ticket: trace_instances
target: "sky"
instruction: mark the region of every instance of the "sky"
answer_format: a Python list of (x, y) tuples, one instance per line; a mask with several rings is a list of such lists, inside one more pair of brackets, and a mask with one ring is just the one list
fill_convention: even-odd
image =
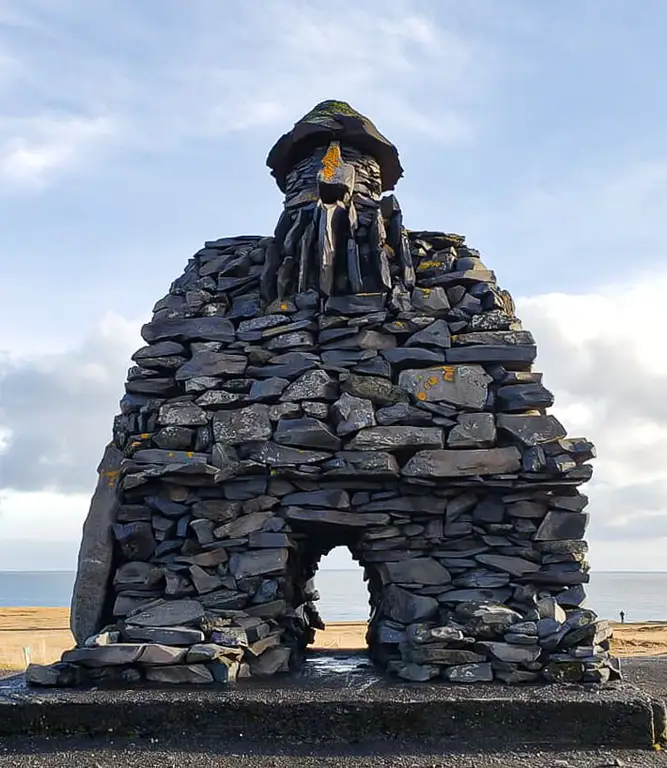
[(142, 344), (138, 330), (203, 241), (233, 234), (270, 234), (281, 209), (281, 196), (264, 163), (273, 142), (318, 101), (329, 98), (348, 100), (398, 146), (405, 173), (396, 190), (408, 226), (464, 233), (515, 300), (524, 325), (538, 339), (537, 365), (557, 400), (553, 410), (573, 436), (587, 436), (599, 448), (589, 494), (591, 562), (599, 570), (667, 570), (667, 372), (665, 302), (667, 295), (667, 101), (664, 97), (666, 4), (658, 0), (564, 0), (552, 4), (523, 0), (368, 0), (345, 7), (318, 0), (160, 0), (0, 0), (0, 570), (73, 569), (98, 463), (110, 434), (131, 353)]

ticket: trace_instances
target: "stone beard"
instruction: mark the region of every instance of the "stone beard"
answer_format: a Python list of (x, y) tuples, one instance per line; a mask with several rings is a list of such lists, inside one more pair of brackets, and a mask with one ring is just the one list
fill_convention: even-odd
[(206, 243), (155, 307), (153, 319), (141, 329), (146, 345), (136, 352), (84, 532), (71, 620), (78, 647), (48, 672), (31, 673), (33, 683), (66, 685), (111, 682), (211, 683), (283, 672), (298, 665), (321, 622), (313, 580), (321, 557), (339, 544), (347, 547), (365, 572), (371, 605), (367, 641), (373, 661), (408, 680), (532, 682), (545, 681), (602, 682), (619, 675), (609, 652), (611, 628), (585, 607), (587, 499), (576, 487), (590, 479), (594, 447), (584, 438), (568, 438), (561, 423), (547, 412), (554, 398), (533, 368), (535, 340), (515, 316), (512, 299), (460, 234), (406, 230), (396, 197), (385, 194), (402, 174), (396, 150), (368, 120), (341, 102), (324, 102), (277, 142), (268, 160), (286, 200), (273, 237), (228, 237)]
[(403, 229), (402, 214), (394, 195), (382, 198), (381, 169), (376, 159), (337, 141), (317, 148), (309, 156), (297, 163), (286, 179), (285, 208), (276, 228), (274, 244), (268, 249), (262, 281), (262, 295), (265, 300), (282, 299), (296, 293), (315, 290), (326, 296), (387, 291), (403, 292), (414, 285), (415, 277), (407, 236)]

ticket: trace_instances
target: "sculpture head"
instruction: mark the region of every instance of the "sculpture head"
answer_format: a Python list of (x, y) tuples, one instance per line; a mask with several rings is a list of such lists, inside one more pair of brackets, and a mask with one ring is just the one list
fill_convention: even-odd
[(328, 100), (320, 103), (295, 123), (294, 127), (280, 138), (270, 151), (266, 161), (281, 190), (285, 193), (287, 176), (299, 162), (308, 157), (318, 148), (323, 146), (328, 147), (333, 141), (354, 148), (376, 160), (380, 169), (382, 191), (392, 190), (403, 173), (396, 147), (384, 136), (380, 133), (372, 122), (345, 102), (336, 100)]

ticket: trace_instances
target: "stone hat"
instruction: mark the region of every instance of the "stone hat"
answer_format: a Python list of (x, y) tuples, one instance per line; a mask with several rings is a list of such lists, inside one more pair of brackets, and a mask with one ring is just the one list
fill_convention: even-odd
[(380, 165), (383, 191), (392, 189), (403, 174), (396, 147), (380, 133), (372, 122), (343, 101), (327, 100), (318, 104), (295, 124), (292, 130), (282, 136), (269, 152), (266, 163), (271, 169), (280, 189), (284, 192), (286, 176), (298, 161), (310, 154), (314, 148), (330, 141), (341, 140), (374, 157)]

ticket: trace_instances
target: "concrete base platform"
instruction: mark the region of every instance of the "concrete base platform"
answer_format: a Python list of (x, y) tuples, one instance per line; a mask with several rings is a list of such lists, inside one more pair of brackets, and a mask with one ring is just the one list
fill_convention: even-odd
[(250, 681), (219, 688), (151, 688), (112, 690), (42, 690), (25, 688), (19, 680), (0, 682), (0, 735), (39, 734), (139, 735), (159, 738), (194, 733), (228, 743), (321, 744), (346, 744), (393, 741), (421, 744), (493, 746), (534, 745), (557, 747), (622, 747), (649, 748), (664, 738), (666, 723), (664, 699), (632, 683), (613, 683), (600, 686), (556, 685), (510, 687), (495, 685), (410, 684), (379, 676), (363, 654), (313, 654), (300, 673), (266, 681)]

